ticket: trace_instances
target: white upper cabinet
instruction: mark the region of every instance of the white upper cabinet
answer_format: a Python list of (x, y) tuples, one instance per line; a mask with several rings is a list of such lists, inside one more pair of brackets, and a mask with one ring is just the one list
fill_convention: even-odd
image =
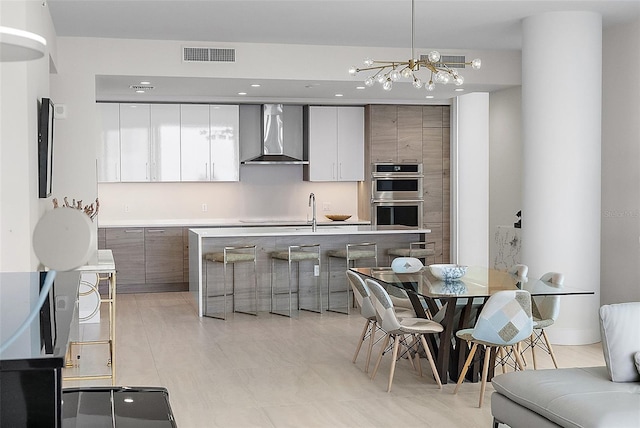
[(182, 181), (239, 181), (239, 147), (238, 143), (239, 123), (239, 107), (235, 105), (182, 105), (181, 136), (181, 171)]
[(209, 105), (181, 105), (181, 175), (182, 181), (208, 181), (210, 172), (209, 149), (210, 130), (209, 127)]
[(310, 106), (308, 112), (308, 145), (309, 165), (305, 167), (305, 179), (311, 181), (364, 181), (364, 107), (356, 107)]
[(177, 182), (181, 180), (181, 167), (180, 163), (181, 151), (181, 141), (180, 120), (181, 116), (180, 105), (176, 104), (151, 104), (151, 137), (150, 160), (150, 180), (161, 182)]
[(149, 163), (150, 145), (150, 105), (146, 104), (120, 104), (120, 135), (121, 157), (121, 182), (139, 182), (150, 181), (150, 167)]
[(98, 149), (97, 178), (99, 182), (116, 182), (120, 181), (120, 129), (119, 104), (115, 103), (98, 103), (97, 107), (99, 115), (100, 125), (100, 137)]
[(239, 181), (239, 105), (209, 105), (210, 121), (210, 181)]

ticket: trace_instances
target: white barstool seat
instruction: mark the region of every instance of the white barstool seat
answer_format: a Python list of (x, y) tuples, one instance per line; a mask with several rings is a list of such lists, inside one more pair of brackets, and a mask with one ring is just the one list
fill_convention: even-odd
[(391, 263), (392, 258), (399, 257), (411, 257), (421, 259), (424, 264), (428, 264), (432, 260), (426, 261), (427, 257), (435, 257), (435, 243), (419, 242), (414, 242), (409, 244), (409, 247), (388, 249), (387, 253), (389, 264)]
[[(287, 250), (282, 250), (271, 252), (271, 313), (291, 317), (293, 313), (293, 294), (297, 295), (297, 309), (321, 313), (322, 311), (322, 294), (319, 280), (320, 276), (321, 257), (319, 244), (307, 244), (305, 245), (295, 245), (289, 246)], [(301, 281), (300, 274), (300, 262), (309, 261), (314, 262), (312, 273), (315, 280), (315, 297), (307, 299), (301, 296), (300, 285)], [(278, 260), (288, 262), (288, 289), (285, 291), (277, 291), (274, 285), (274, 276), (276, 276), (275, 262)], [(287, 310), (283, 311), (277, 308), (276, 297), (284, 294), (288, 295), (288, 301)], [(294, 289), (292, 270), (292, 263), (297, 263), (297, 284)], [(312, 300), (312, 304), (304, 304), (307, 300)]]
[[(330, 311), (348, 314), (351, 304), (350, 295), (351, 291), (345, 280), (344, 283), (345, 287), (337, 289), (332, 288), (331, 275), (331, 259), (344, 259), (346, 262), (346, 269), (354, 267), (358, 261), (367, 259), (375, 261), (373, 266), (378, 267), (377, 250), (377, 243), (366, 242), (364, 243), (350, 243), (346, 245), (344, 249), (334, 250), (327, 251), (328, 261), (328, 299), (327, 310)], [(346, 303), (343, 298), (339, 305), (332, 301), (332, 295), (337, 293), (346, 294)]]
[[(253, 315), (257, 315), (257, 279), (256, 262), (257, 258), (256, 249), (256, 245), (247, 245), (245, 246), (232, 246), (224, 247), (223, 251), (207, 253), (204, 255), (206, 276), (205, 274), (205, 311), (204, 315), (209, 317), (226, 320), (227, 314), (227, 296), (230, 295), (232, 300), (232, 312), (238, 312)], [(235, 268), (237, 263), (253, 262), (253, 269), (254, 283), (249, 295), (252, 296), (254, 310), (237, 310), (236, 303)], [(208, 269), (209, 262), (223, 264), (223, 284), (222, 289), (210, 295), (210, 290), (211, 286), (208, 278), (209, 268)], [(223, 298), (223, 310), (221, 316), (209, 311), (209, 298)], [(227, 267), (230, 263), (232, 267), (232, 284), (231, 293), (227, 293)]]

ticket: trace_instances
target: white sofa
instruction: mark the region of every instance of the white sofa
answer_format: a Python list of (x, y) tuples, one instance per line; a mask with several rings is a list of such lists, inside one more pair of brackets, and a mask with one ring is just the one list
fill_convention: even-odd
[(512, 372), (494, 377), (492, 381), (495, 391), (490, 399), (495, 428), (501, 422), (513, 428), (524, 427), (556, 427), (607, 428), (640, 427), (640, 302), (614, 304), (600, 307), (601, 336), (606, 367), (574, 368)]

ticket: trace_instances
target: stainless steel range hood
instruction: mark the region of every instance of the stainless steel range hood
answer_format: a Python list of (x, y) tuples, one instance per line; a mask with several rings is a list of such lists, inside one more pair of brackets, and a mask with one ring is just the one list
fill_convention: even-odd
[(302, 106), (277, 104), (263, 104), (262, 108), (261, 125), (262, 132), (261, 136), (262, 147), (260, 156), (242, 162), (242, 164), (249, 165), (253, 164), (302, 165), (309, 163), (303, 160), (303, 111)]

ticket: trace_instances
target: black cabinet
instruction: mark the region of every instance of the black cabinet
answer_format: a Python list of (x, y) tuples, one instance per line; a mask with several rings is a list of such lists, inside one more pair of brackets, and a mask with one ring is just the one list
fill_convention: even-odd
[[(62, 372), (68, 345), (71, 326), (77, 323), (76, 305), (80, 276), (79, 272), (58, 272), (51, 291), (43, 308), (23, 333), (0, 354), (0, 427), (60, 427), (62, 423)], [(6, 344), (12, 335), (29, 316), (37, 301), (40, 290), (42, 273), (37, 272), (29, 273), (0, 273), (0, 343)]]

